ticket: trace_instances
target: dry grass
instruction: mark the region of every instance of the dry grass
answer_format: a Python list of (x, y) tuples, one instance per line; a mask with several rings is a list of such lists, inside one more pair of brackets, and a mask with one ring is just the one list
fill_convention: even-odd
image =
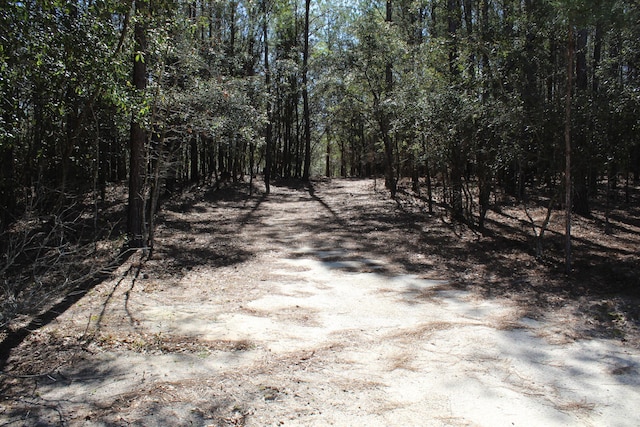
[(406, 370), (414, 372), (418, 372), (420, 370), (414, 364), (414, 357), (412, 353), (408, 352), (404, 352), (395, 355), (390, 358), (389, 368), (387, 368), (391, 371), (401, 369)]
[(572, 401), (558, 402), (554, 402), (554, 407), (560, 411), (569, 413), (582, 412), (589, 412), (595, 410), (595, 404), (588, 402), (585, 400), (581, 400), (579, 401)]
[(421, 324), (416, 327), (395, 331), (385, 336), (385, 339), (390, 340), (397, 340), (401, 342), (411, 343), (420, 340), (426, 340), (436, 333), (447, 330), (453, 329), (462, 325), (460, 324), (449, 322), (428, 322), (430, 323)]
[(256, 344), (248, 340), (204, 340), (198, 337), (183, 336), (172, 334), (150, 334), (141, 332), (135, 333), (130, 332), (125, 335), (101, 332), (93, 338), (93, 341), (100, 349), (105, 350), (131, 351), (139, 353), (166, 354), (184, 353), (199, 354), (205, 355), (209, 352), (223, 351), (224, 352), (247, 351), (255, 348)]

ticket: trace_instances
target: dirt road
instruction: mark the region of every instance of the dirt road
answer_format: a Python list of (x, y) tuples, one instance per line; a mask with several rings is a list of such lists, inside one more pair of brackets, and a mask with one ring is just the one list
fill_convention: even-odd
[(245, 197), (231, 190), (216, 193), (194, 192), (191, 199), (166, 206), (158, 231), (158, 251), (152, 261), (131, 260), (51, 324), (32, 335), (15, 353), (7, 366), (7, 395), (0, 403), (0, 425), (145, 426), (189, 425), (490, 426), (637, 426), (640, 422), (640, 349), (619, 340), (584, 338), (571, 326), (577, 315), (570, 304), (545, 313), (529, 310), (507, 298), (484, 298), (449, 281), (441, 267), (437, 233), (374, 191), (373, 181), (336, 181), (305, 188), (274, 187), (270, 197)]

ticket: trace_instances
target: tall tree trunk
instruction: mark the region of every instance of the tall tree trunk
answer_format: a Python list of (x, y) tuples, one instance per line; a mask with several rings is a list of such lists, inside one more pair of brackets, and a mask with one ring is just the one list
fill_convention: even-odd
[(427, 188), (428, 206), (428, 210), (430, 214), (433, 214), (433, 188), (432, 184), (431, 171), (429, 162), (428, 157), (425, 159), (426, 179)]
[(230, 11), (230, 19), (229, 36), (229, 40), (227, 48), (227, 56), (228, 60), (229, 72), (232, 76), (236, 74), (235, 63), (235, 47), (236, 25), (236, 10), (238, 5), (238, 1), (232, 1), (229, 3)]
[(331, 131), (330, 127), (327, 128), (326, 145), (326, 155), (325, 172), (325, 176), (328, 178), (332, 177), (331, 176)]
[[(579, 156), (575, 158), (573, 175), (574, 195), (573, 207), (576, 214), (586, 216), (590, 216), (589, 189), (589, 181), (590, 157), (588, 144), (589, 134), (589, 123), (588, 115), (589, 113), (585, 107), (578, 116), (580, 125), (577, 130), (574, 148), (578, 152)], [(588, 84), (588, 72), (586, 56), (588, 30), (582, 29), (577, 32), (577, 37), (575, 41), (575, 66), (576, 70), (575, 81), (577, 99), (579, 103), (586, 102)]]
[(595, 29), (594, 40), (593, 63), (593, 72), (592, 91), (596, 97), (599, 91), (600, 81), (598, 72), (600, 65), (602, 53), (603, 35), (603, 26), (602, 19), (598, 19)]
[(305, 18), (304, 39), (303, 62), (302, 78), (303, 92), (303, 109), (304, 131), (305, 144), (304, 163), (302, 179), (307, 182), (310, 178), (311, 152), (311, 134), (310, 117), (308, 95), (308, 83), (307, 79), (308, 71), (309, 45), (309, 26), (310, 0), (305, 0)]
[(345, 151), (346, 149), (345, 144), (343, 139), (340, 139), (339, 146), (340, 144), (340, 176), (343, 178), (347, 177), (346, 176), (346, 155)]
[(296, 91), (295, 102), (293, 103), (294, 107), (295, 127), (295, 154), (293, 157), (295, 161), (295, 166), (294, 175), (297, 179), (302, 177), (304, 158), (303, 160), (304, 155), (303, 151), (304, 151), (303, 141), (300, 134), (301, 130), (299, 108), (298, 109), (299, 101), (299, 93), (300, 92)]
[(249, 148), (250, 151), (249, 154), (249, 196), (253, 196), (253, 181), (254, 177), (255, 151), (255, 146), (253, 140), (250, 141)]
[[(145, 156), (146, 132), (135, 115), (132, 120), (130, 131), (130, 157), (129, 180), (128, 213), (128, 234), (130, 247), (137, 248), (144, 246), (144, 176), (146, 168), (144, 160)], [(147, 48), (145, 21), (144, 15), (148, 6), (146, 0), (135, 0), (135, 6), (136, 12), (139, 16), (135, 23), (134, 34), (135, 47), (133, 69), (133, 84), (137, 91), (144, 91), (146, 87), (146, 65), (144, 56)]]
[[(464, 19), (466, 30), (467, 36), (470, 41), (474, 39), (473, 31), (474, 33), (473, 25), (474, 21), (473, 16), (473, 7), (472, 0), (463, 0), (462, 4), (464, 13)], [(476, 66), (476, 59), (475, 54), (472, 49), (468, 57), (468, 64), (469, 76), (471, 81), (471, 85), (474, 85)]]
[[(0, 140), (0, 233), (4, 230), (9, 223), (15, 218), (17, 202), (16, 191), (18, 183), (15, 173), (15, 155), (17, 138), (9, 138), (8, 136)], [(12, 96), (0, 96), (0, 112), (3, 123), (8, 124), (12, 123), (12, 112), (15, 104), (11, 101), (18, 98), (16, 94), (12, 94)], [(21, 175), (23, 179), (28, 176), (28, 171), (23, 170)], [(24, 169), (28, 169), (27, 165), (24, 165)], [(10, 67), (15, 66), (11, 63)]]
[[(450, 141), (451, 147), (451, 167), (450, 174), (452, 194), (451, 206), (453, 218), (460, 219), (464, 217), (462, 198), (463, 189), (462, 185), (463, 161), (463, 156), (461, 143), (458, 139), (459, 135), (453, 135), (455, 139)], [(459, 0), (448, 0), (447, 4), (448, 32), (448, 36), (450, 45), (448, 54), (449, 66), (449, 70), (453, 84), (457, 84), (459, 76), (457, 64), (458, 60), (457, 37), (457, 33), (461, 23), (460, 8)]]
[(190, 145), (190, 176), (191, 182), (196, 183), (200, 180), (199, 172), (198, 166), (199, 164), (199, 157), (197, 136), (195, 134), (191, 136)]
[[(389, 112), (382, 108), (380, 124), (384, 146), (385, 186), (390, 192), (392, 198), (396, 197), (397, 185), (394, 168), (394, 157), (393, 142), (390, 133), (390, 121)], [(385, 81), (386, 85), (385, 92), (385, 96), (392, 96), (393, 84), (393, 71), (392, 64), (390, 61), (386, 64), (385, 73)], [(392, 0), (387, 0), (386, 5), (386, 22), (390, 24), (392, 21)]]
[(148, 240), (147, 242), (149, 250), (148, 256), (150, 259), (153, 255), (155, 240), (155, 216), (159, 208), (161, 180), (163, 173), (166, 169), (164, 164), (166, 156), (165, 150), (166, 133), (164, 129), (152, 138), (156, 139), (153, 150), (155, 160), (151, 162), (152, 166), (151, 188), (149, 206), (149, 215)]
[(267, 195), (270, 193), (270, 186), (272, 163), (272, 105), (270, 97), (271, 91), (271, 77), (269, 65), (268, 32), (268, 0), (263, 0), (263, 31), (264, 53), (265, 83), (267, 97), (267, 102), (266, 106), (267, 112), (267, 121), (265, 131), (265, 164), (264, 173), (265, 191)]
[[(80, 124), (78, 98), (75, 91), (76, 87), (73, 83), (68, 82), (66, 94), (63, 101), (66, 105), (65, 120), (65, 137), (63, 141), (61, 150), (60, 179), (60, 198), (59, 203), (63, 203), (70, 173), (71, 161), (75, 147), (77, 143), (78, 131)], [(74, 24), (78, 19), (78, 8), (76, 4), (70, 3), (69, 5), (68, 20), (64, 20), (67, 24), (65, 30), (71, 32)], [(65, 43), (65, 49), (69, 58), (75, 58), (71, 55), (71, 51), (74, 47)], [(75, 60), (71, 59), (68, 65), (71, 69), (79, 67)]]
[(71, 105), (67, 106), (66, 121), (66, 132), (63, 146), (61, 151), (60, 186), (60, 204), (64, 200), (69, 178), (71, 166), (71, 159), (76, 146), (80, 121), (77, 112), (79, 107), (77, 99), (75, 95), (74, 88), (70, 86), (67, 91), (66, 102)]
[(14, 147), (10, 144), (0, 144), (0, 232), (4, 231), (7, 224), (11, 222), (15, 214), (16, 206), (16, 194), (15, 192), (16, 184), (14, 176)]
[[(104, 202), (106, 195), (106, 185), (108, 173), (107, 150), (108, 150), (107, 145), (108, 146), (107, 140), (105, 136), (101, 135), (98, 139), (97, 156), (97, 174), (97, 183), (100, 193), (100, 199)], [(101, 124), (97, 123), (96, 127), (99, 129)]]
[[(478, 225), (481, 230), (484, 230), (485, 220), (488, 211), (491, 191), (491, 167), (489, 159), (487, 145), (491, 138), (490, 134), (481, 129), (478, 136), (477, 147), (477, 166), (479, 210)], [(489, 42), (489, 0), (481, 0), (480, 10), (481, 14), (480, 30), (481, 36), (483, 42)], [(489, 97), (489, 90), (490, 84), (486, 76), (482, 82), (482, 92), (481, 101), (484, 107)], [(487, 73), (490, 65), (487, 53), (483, 52), (481, 58), (481, 64), (483, 71), (483, 75)]]
[[(537, 39), (538, 35), (533, 26), (528, 26), (525, 31), (525, 52), (523, 64), (524, 70), (524, 90), (522, 95), (523, 111), (523, 118), (521, 124), (521, 149), (524, 155), (520, 162), (517, 193), (519, 199), (525, 197), (527, 181), (526, 176), (532, 166), (532, 159), (539, 158), (544, 145), (540, 143), (535, 130), (543, 120), (541, 110), (541, 99), (538, 82), (538, 71), (539, 59), (536, 53), (536, 48), (540, 44)], [(534, 0), (525, 0), (526, 21), (534, 23), (539, 12), (538, 2)]]
[(564, 134), (565, 144), (565, 207), (566, 211), (565, 220), (565, 272), (568, 276), (571, 272), (571, 223), (572, 201), (571, 192), (572, 194), (571, 173), (571, 109), (573, 70), (574, 40), (572, 23), (569, 23), (567, 50), (567, 87), (565, 103), (565, 130)]

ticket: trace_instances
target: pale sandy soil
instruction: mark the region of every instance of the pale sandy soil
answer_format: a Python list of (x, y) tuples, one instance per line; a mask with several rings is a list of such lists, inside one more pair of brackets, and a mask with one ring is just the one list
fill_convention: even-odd
[[(421, 243), (419, 233), (429, 233), (428, 224), (379, 216), (380, 209), (392, 211), (396, 205), (373, 190), (373, 181), (338, 181), (314, 184), (313, 190), (275, 186), (270, 197), (242, 197), (232, 191), (216, 195), (194, 191), (191, 201), (166, 206), (158, 233), (158, 251), (152, 260), (141, 262), (135, 257), (50, 324), (33, 334), (16, 350), (5, 371), (4, 399), (0, 403), (0, 425), (141, 426), (194, 425), (299, 426), (640, 426), (640, 350), (634, 341), (586, 333), (588, 321), (576, 308), (576, 303), (565, 298), (551, 308), (525, 304), (507, 295), (489, 296), (460, 286), (447, 271), (436, 247)], [(374, 198), (375, 209), (367, 201)]]

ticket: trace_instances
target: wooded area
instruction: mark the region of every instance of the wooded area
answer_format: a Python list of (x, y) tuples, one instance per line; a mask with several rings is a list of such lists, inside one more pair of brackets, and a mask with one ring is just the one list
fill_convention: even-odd
[[(640, 142), (638, 135), (640, 96), (640, 5), (631, 0), (427, 0), (365, 1), (229, 0), (86, 0), (6, 1), (0, 8), (0, 223), (3, 276), (20, 269), (31, 269), (24, 281), (4, 280), (1, 326), (7, 327), (27, 289), (53, 273), (67, 285), (98, 275), (125, 247), (154, 249), (154, 218), (162, 200), (191, 185), (219, 185), (264, 179), (267, 190), (274, 179), (309, 179), (313, 176), (340, 177), (382, 177), (392, 198), (403, 180), (411, 180), (413, 193), (423, 196), (429, 213), (436, 202), (446, 205), (452, 218), (483, 230), (488, 209), (497, 209), (508, 198), (526, 206), (531, 200), (548, 211), (541, 225), (529, 216), (538, 241), (542, 239), (551, 211), (567, 209), (567, 235), (571, 225), (570, 212), (589, 217), (596, 201), (605, 207), (606, 219), (615, 206), (638, 206), (631, 189), (640, 184)], [(128, 213), (112, 211), (106, 193), (128, 181)], [(103, 248), (95, 242), (110, 234), (114, 245)], [(570, 269), (570, 241), (567, 237), (567, 273)]]

